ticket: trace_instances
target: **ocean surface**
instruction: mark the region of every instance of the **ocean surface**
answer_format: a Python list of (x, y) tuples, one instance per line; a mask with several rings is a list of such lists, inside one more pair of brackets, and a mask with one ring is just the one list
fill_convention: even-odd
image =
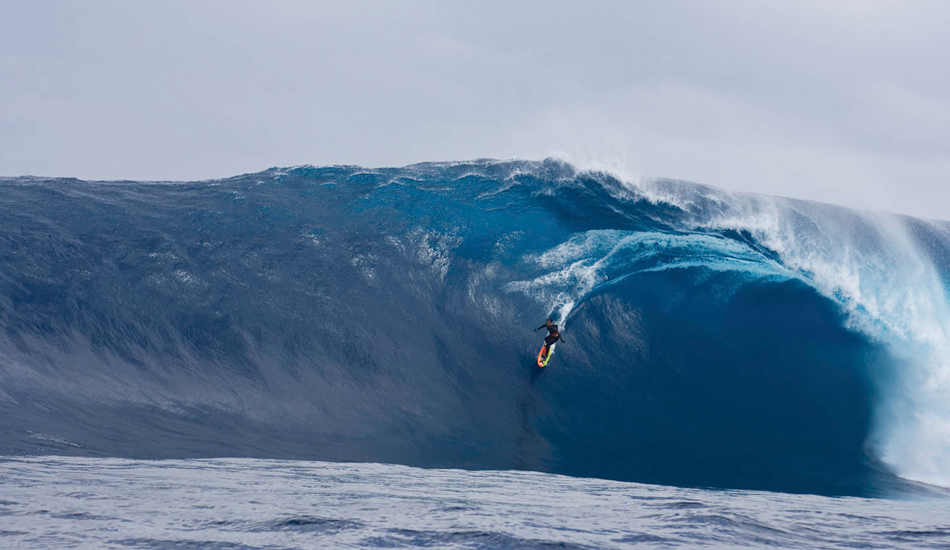
[(950, 498), (902, 500), (827, 497), (740, 490), (705, 490), (571, 477), (524, 471), (423, 470), (406, 466), (246, 459), (203, 459), (148, 461), (70, 457), (0, 458), (0, 542), (4, 548), (163, 549), (420, 548), (465, 549), (782, 548), (950, 548)]
[[(423, 545), (455, 547), (620, 546), (641, 542), (740, 545), (947, 545), (945, 496), (950, 476), (950, 223), (723, 190), (692, 183), (658, 179), (632, 183), (552, 159), (435, 163), (377, 169), (348, 166), (278, 168), (221, 180), (196, 182), (103, 182), (34, 177), (0, 178), (0, 456), (4, 456), (0, 546), (124, 545), (179, 548), (305, 547), (317, 538), (341, 545)], [(551, 316), (565, 335), (546, 369), (534, 365), (542, 335), (532, 330)]]

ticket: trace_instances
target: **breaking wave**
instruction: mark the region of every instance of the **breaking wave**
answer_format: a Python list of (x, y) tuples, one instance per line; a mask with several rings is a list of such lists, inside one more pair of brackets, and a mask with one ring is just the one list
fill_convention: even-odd
[[(950, 224), (779, 198), (733, 193), (668, 179), (628, 184), (605, 173), (579, 171), (562, 161), (483, 161), (393, 168), (299, 167), (196, 183), (90, 182), (66, 179), (6, 178), (0, 185), (0, 452), (81, 454), (138, 457), (249, 456), (392, 462), (422, 466), (527, 469), (664, 484), (754, 488), (833, 494), (876, 494), (910, 480), (950, 486), (950, 307)], [(561, 323), (566, 340), (543, 372), (532, 363), (541, 339), (530, 331), (550, 315)]]

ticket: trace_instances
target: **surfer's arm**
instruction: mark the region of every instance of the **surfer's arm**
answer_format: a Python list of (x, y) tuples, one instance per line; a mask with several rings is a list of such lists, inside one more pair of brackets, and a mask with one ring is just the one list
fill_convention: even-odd
[(533, 330), (536, 331), (537, 331), (541, 329), (546, 327), (548, 325), (544, 324), (539, 327)]

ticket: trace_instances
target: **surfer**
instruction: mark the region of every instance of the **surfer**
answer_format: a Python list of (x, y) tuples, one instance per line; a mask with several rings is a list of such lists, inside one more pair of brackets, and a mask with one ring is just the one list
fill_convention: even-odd
[(546, 323), (533, 330), (537, 331), (546, 327), (549, 333), (545, 338), (544, 352), (542, 355), (546, 356), (551, 345), (558, 341), (563, 341), (561, 334), (559, 332), (558, 325), (553, 322), (552, 319), (547, 319)]

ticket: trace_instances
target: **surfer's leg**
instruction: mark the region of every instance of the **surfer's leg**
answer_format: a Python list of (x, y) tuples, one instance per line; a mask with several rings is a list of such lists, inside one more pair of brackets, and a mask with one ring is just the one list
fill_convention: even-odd
[(557, 338), (549, 335), (549, 336), (545, 337), (545, 343), (543, 347), (543, 357), (547, 357), (552, 343), (557, 340)]

